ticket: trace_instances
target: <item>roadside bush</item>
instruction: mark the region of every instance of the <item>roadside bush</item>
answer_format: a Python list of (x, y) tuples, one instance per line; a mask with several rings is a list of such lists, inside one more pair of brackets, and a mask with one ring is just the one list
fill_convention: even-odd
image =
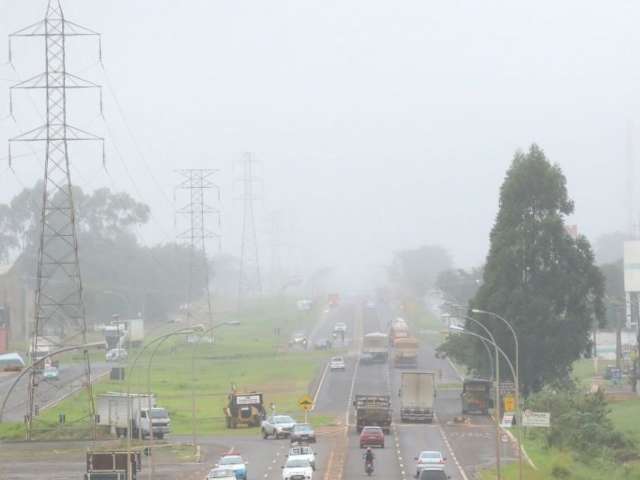
[(623, 433), (616, 430), (608, 415), (610, 410), (604, 394), (600, 389), (594, 393), (586, 393), (579, 391), (572, 383), (561, 387), (548, 387), (527, 399), (527, 408), (537, 411), (547, 411), (551, 413), (551, 428), (538, 431), (537, 435), (544, 435), (548, 447), (554, 447), (571, 451), (585, 463), (598, 459), (614, 459), (618, 462), (628, 461), (638, 457), (634, 442)]
[(571, 477), (571, 473), (569, 469), (561, 465), (554, 465), (551, 472), (553, 478), (558, 479), (568, 479)]

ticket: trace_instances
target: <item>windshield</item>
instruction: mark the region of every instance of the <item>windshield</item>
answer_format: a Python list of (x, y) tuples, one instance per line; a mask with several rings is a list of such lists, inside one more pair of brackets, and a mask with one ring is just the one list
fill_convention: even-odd
[(157, 419), (164, 418), (168, 418), (168, 413), (165, 409), (161, 408), (155, 408), (151, 409), (151, 418), (155, 418)]
[(287, 416), (276, 416), (278, 417), (274, 417), (274, 422), (277, 423), (295, 423), (293, 419), (291, 417)]
[(310, 465), (309, 461), (305, 459), (299, 458), (292, 458), (294, 459), (289, 459), (286, 463), (286, 467), (289, 468), (300, 468), (309, 467)]
[(240, 464), (244, 463), (242, 457), (240, 456), (227, 456), (222, 458), (219, 462), (220, 465), (227, 465)]

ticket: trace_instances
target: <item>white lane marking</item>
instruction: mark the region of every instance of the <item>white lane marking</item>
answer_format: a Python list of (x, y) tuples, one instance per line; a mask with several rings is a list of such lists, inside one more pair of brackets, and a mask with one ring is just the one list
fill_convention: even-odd
[[(443, 441), (449, 451), (450, 455), (458, 469), (459, 472), (463, 480), (468, 480), (468, 478), (456, 456), (452, 447), (450, 443), (442, 426), (438, 422), (438, 428)], [(435, 415), (434, 418), (435, 420)]]
[(310, 410), (310, 411), (314, 411), (317, 404), (317, 400), (326, 378), (329, 367), (329, 363), (327, 362), (324, 369), (323, 373), (313, 398), (313, 404)]

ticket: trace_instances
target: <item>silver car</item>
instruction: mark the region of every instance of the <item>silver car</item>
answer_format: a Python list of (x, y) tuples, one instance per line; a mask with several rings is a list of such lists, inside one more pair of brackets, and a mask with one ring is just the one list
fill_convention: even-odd
[(288, 437), (291, 433), (296, 422), (292, 417), (285, 415), (272, 415), (262, 422), (261, 429), (264, 440), (271, 436), (277, 439)]

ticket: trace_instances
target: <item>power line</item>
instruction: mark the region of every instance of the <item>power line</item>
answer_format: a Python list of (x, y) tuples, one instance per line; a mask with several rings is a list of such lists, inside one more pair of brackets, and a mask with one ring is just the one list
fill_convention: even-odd
[[(96, 32), (65, 19), (59, 0), (49, 0), (45, 18), (10, 35), (9, 40), (9, 62), (12, 56), (11, 40), (22, 37), (44, 39), (46, 55), (46, 71), (10, 87), (10, 93), (16, 89), (24, 90), (43, 89), (46, 94), (46, 117), (43, 125), (9, 140), (9, 164), (11, 165), (11, 145), (15, 142), (46, 142), (46, 147), (40, 239), (38, 249), (34, 321), (31, 348), (32, 362), (44, 344), (55, 347), (86, 344), (87, 332), (78, 250), (78, 237), (69, 158), (68, 145), (70, 141), (97, 141), (102, 143), (104, 160), (104, 139), (96, 136), (67, 123), (67, 96), (70, 89), (100, 88), (99, 86), (66, 71), (66, 37), (88, 36), (97, 38), (100, 46), (100, 35)], [(39, 412), (38, 377), (34, 368), (30, 373), (26, 417), (28, 441), (32, 438), (33, 419)], [(88, 352), (84, 351), (85, 364), (84, 377), (89, 399), (89, 423), (95, 439), (95, 413), (91, 382), (91, 366)]]

